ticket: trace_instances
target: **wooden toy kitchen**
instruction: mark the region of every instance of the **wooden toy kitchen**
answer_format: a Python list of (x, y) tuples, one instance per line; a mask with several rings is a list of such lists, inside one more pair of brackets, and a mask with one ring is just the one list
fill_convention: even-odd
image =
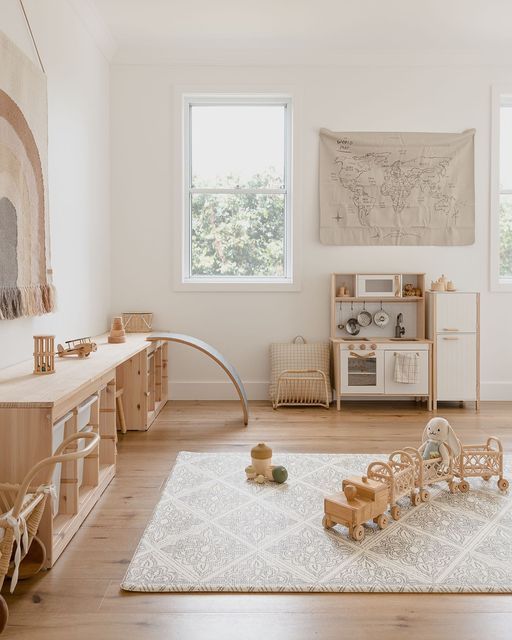
[(333, 352), (336, 407), (341, 408), (341, 398), (377, 397), (412, 397), (419, 402), (426, 402), (428, 410), (436, 409), (438, 400), (472, 401), (478, 409), (479, 395), (479, 294), (455, 291), (453, 286), (443, 289), (439, 286), (433, 291), (426, 291), (425, 273), (368, 274), (364, 273), (333, 273), (331, 277), (331, 326), (330, 333)]

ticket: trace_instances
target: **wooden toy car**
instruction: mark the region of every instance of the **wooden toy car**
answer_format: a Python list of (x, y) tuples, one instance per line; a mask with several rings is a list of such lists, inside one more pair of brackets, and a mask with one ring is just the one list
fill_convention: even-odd
[[(443, 481), (447, 481), (450, 492), (454, 493), (458, 490), (464, 493), (470, 490), (470, 486), (466, 479), (468, 477), (480, 477), (488, 481), (494, 476), (498, 476), (497, 485), (501, 491), (506, 491), (509, 486), (509, 481), (503, 477), (503, 448), (499, 439), (491, 436), (486, 443), (471, 445), (462, 445), (460, 455), (454, 456), (450, 455), (450, 462), (448, 466), (444, 465), (441, 457), (436, 458), (424, 459), (419, 451), (411, 447), (406, 447), (402, 450), (413, 459), (415, 466), (415, 478), (416, 486), (419, 490), (421, 501), (429, 501), (429, 494), (424, 487)], [(401, 453), (395, 452), (391, 456)], [(456, 478), (460, 478), (458, 484)]]
[(466, 479), (469, 477), (480, 477), (487, 481), (494, 476), (498, 477), (497, 485), (500, 491), (506, 491), (509, 487), (509, 481), (503, 477), (503, 448), (500, 440), (495, 437), (489, 437), (486, 443), (473, 445), (463, 445), (460, 455), (455, 458), (454, 463), (454, 475), (460, 479), (458, 486), (459, 491), (464, 493), (469, 491), (470, 486)]
[(89, 337), (72, 340), (66, 342), (66, 349), (60, 344), (57, 345), (57, 352), (59, 357), (63, 357), (76, 355), (80, 358), (88, 357), (91, 353), (97, 350), (97, 346), (90, 337)]
[(350, 477), (344, 480), (342, 486), (343, 492), (324, 498), (324, 510), (325, 514), (322, 523), (327, 530), (336, 524), (340, 524), (348, 527), (350, 536), (357, 541), (361, 541), (365, 534), (363, 523), (372, 519), (383, 530), (389, 523), (388, 517), (385, 513), (388, 506), (388, 486), (384, 483), (369, 479), (366, 475), (362, 477)]
[(388, 488), (388, 499), (391, 515), (395, 521), (401, 517), (401, 509), (397, 502), (397, 500), (409, 494), (412, 506), (417, 506), (421, 501), (420, 495), (416, 490), (415, 465), (414, 461), (410, 454), (403, 450), (399, 450), (390, 454), (388, 461), (377, 461), (370, 463), (367, 469), (367, 477), (382, 483)]
[(425, 459), (423, 457), (419, 450), (412, 447), (404, 447), (404, 451), (408, 453), (413, 458), (415, 465), (415, 478), (421, 501), (426, 503), (430, 498), (430, 492), (425, 488), (439, 482), (446, 481), (451, 494), (457, 492), (457, 483), (454, 478), (454, 458), (451, 454), (450, 449), (450, 462), (448, 466), (444, 464), (441, 456)]

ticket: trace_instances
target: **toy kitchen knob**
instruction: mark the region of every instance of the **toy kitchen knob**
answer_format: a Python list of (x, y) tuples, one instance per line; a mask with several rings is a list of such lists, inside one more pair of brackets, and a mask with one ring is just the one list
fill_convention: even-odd
[(377, 345), (374, 343), (373, 342), (370, 346), (371, 350), (375, 350), (377, 349)]
[(350, 344), (349, 346), (349, 350), (353, 350), (355, 349), (355, 345), (354, 344)]
[(364, 344), (360, 344), (359, 348), (361, 349), (359, 350), (364, 350), (362, 351), (366, 350), (366, 345)]

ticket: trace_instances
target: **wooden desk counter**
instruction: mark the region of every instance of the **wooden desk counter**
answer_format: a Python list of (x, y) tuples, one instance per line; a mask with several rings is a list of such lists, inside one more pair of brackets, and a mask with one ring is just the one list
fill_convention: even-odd
[(107, 333), (92, 339), (97, 345), (97, 351), (92, 353), (89, 357), (81, 359), (75, 356), (56, 358), (56, 373), (45, 375), (33, 375), (33, 360), (31, 359), (0, 370), (0, 408), (19, 407), (54, 407), (62, 404), (102, 378), (107, 373), (115, 369), (129, 359), (150, 346), (146, 339), (146, 334), (127, 334), (125, 343), (108, 344)]

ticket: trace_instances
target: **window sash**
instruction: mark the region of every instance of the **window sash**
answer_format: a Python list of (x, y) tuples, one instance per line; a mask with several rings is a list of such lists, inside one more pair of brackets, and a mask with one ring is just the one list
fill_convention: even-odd
[(512, 190), (502, 188), (500, 181), (500, 158), (502, 141), (501, 128), (502, 107), (512, 107), (512, 85), (493, 85), (491, 95), (492, 114), (491, 123), (491, 167), (490, 210), (490, 290), (498, 292), (512, 292), (512, 279), (501, 275), (501, 263), (500, 259), (501, 237), (500, 212), (501, 195), (512, 195)]
[[(182, 263), (182, 283), (206, 283), (245, 284), (256, 283), (293, 284), (293, 267), (292, 248), (293, 234), (291, 210), (291, 98), (287, 96), (245, 96), (241, 95), (229, 96), (188, 96), (183, 96), (185, 145), (184, 143), (185, 185)], [(191, 115), (193, 106), (210, 106), (224, 106), (270, 106), (281, 105), (284, 109), (284, 163), (283, 174), (284, 184), (282, 188), (265, 189), (251, 188), (198, 188), (192, 186), (192, 120)], [(192, 199), (195, 194), (221, 195), (226, 194), (247, 194), (280, 195), (284, 196), (284, 226), (285, 230), (283, 252), (284, 276), (242, 276), (196, 275), (192, 274)]]
[(191, 194), (230, 194), (234, 195), (239, 194), (253, 194), (276, 195), (287, 195), (287, 189), (272, 189), (238, 188), (196, 188), (190, 187), (189, 190)]

